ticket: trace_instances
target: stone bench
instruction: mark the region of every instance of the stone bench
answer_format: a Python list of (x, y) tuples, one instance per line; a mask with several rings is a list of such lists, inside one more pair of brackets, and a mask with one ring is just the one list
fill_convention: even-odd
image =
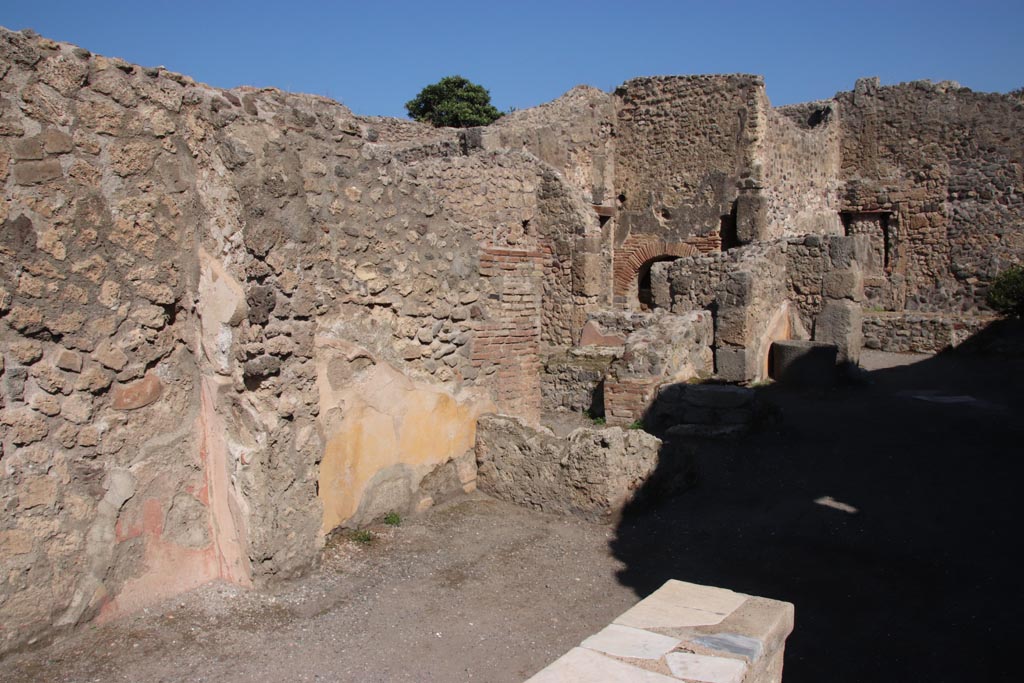
[(527, 683), (670, 683), (682, 680), (709, 683), (781, 683), (785, 640), (793, 628), (794, 610), (792, 604), (743, 594), (724, 589), (671, 580), (604, 628), (529, 679)]

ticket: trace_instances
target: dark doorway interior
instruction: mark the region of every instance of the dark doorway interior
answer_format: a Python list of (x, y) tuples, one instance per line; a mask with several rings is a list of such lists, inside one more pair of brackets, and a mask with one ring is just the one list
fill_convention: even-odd
[(675, 256), (666, 255), (656, 257), (648, 260), (641, 266), (638, 272), (638, 297), (642, 310), (649, 310), (656, 307), (653, 298), (651, 279), (651, 268), (654, 263), (678, 260), (679, 257)]

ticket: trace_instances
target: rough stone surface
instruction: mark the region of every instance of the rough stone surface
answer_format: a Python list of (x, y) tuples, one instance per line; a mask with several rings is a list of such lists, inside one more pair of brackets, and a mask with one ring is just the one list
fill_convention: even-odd
[(852, 301), (841, 300), (827, 302), (815, 321), (814, 330), (814, 340), (834, 344), (838, 351), (838, 362), (847, 363), (857, 364), (863, 343), (862, 326), (862, 314), (860, 306)]
[(645, 315), (650, 319), (628, 336), (622, 354), (611, 363), (604, 385), (604, 412), (609, 424), (628, 425), (643, 418), (654, 397), (658, 386), (666, 383), (681, 382), (709, 377), (713, 372), (713, 325), (711, 313), (704, 311), (694, 311), (681, 315), (670, 314), (663, 310), (659, 310)]
[(549, 432), (533, 429), (515, 418), (488, 415), (481, 418), (477, 427), (476, 446), (479, 490), (499, 498), (541, 510), (599, 517), (614, 514), (632, 499), (633, 494), (653, 472), (657, 464), (661, 440), (641, 430), (624, 430), (617, 427), (577, 429), (564, 440)]

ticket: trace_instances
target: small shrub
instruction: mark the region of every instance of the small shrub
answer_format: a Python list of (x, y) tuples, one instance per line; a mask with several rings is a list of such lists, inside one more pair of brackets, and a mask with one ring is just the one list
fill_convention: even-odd
[(607, 423), (605, 417), (602, 416), (598, 417), (593, 417), (592, 420), (593, 424), (599, 426), (603, 426)]
[(375, 535), (370, 530), (355, 530), (351, 536), (352, 540), (362, 545), (370, 545), (375, 539)]
[(642, 420), (636, 420), (628, 426), (628, 429), (633, 430), (641, 430), (644, 428)]
[(1024, 318), (1024, 266), (1012, 266), (999, 274), (991, 283), (986, 298), (988, 305), (993, 309), (1001, 314), (1020, 318)]
[(387, 525), (392, 526), (398, 526), (401, 524), (401, 520), (400, 515), (396, 512), (392, 511), (385, 515), (383, 522)]

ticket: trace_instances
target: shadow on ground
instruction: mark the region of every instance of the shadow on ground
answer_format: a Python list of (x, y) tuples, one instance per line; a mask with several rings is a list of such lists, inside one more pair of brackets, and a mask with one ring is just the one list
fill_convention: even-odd
[[(960, 348), (911, 365), (867, 372), (862, 381), (811, 391), (772, 385), (757, 391), (778, 419), (735, 441), (700, 441), (696, 446), (696, 486), (656, 506), (638, 503), (627, 508), (610, 547), (625, 566), (618, 579), (643, 598), (670, 577), (788, 601), (796, 605), (796, 628), (786, 646), (785, 682), (1020, 680), (1014, 661), (1022, 602), (1020, 553), (1021, 485), (1024, 472), (1024, 359), (1020, 324), (993, 326)], [(677, 470), (665, 457), (658, 470)], [(649, 486), (658, 488), (659, 474)]]

